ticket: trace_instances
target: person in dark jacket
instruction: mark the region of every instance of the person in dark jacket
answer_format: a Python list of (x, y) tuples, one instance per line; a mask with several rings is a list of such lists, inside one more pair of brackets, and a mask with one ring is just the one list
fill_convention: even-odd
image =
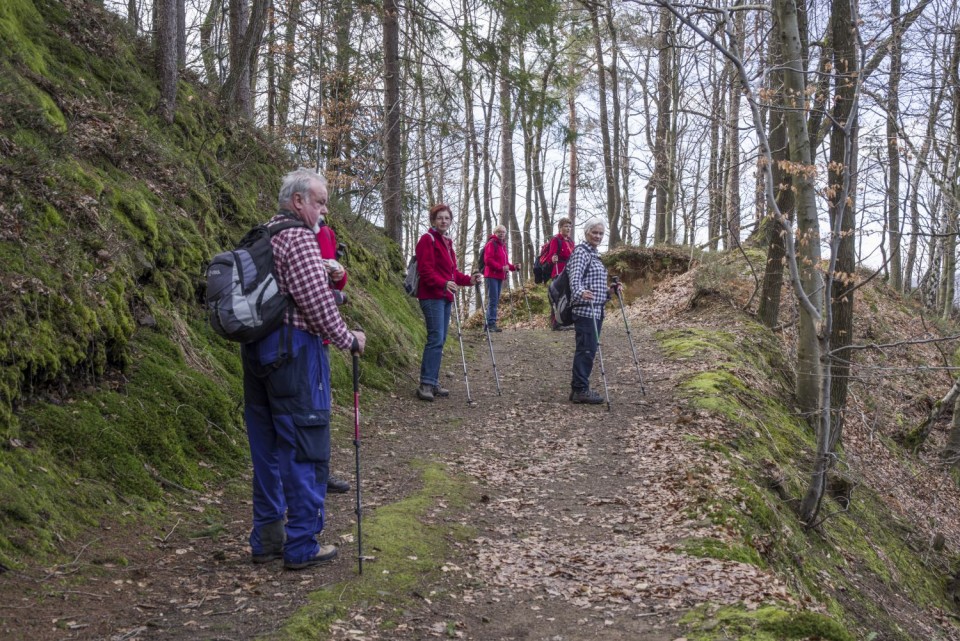
[(567, 264), (575, 332), (575, 351), (572, 368), (572, 379), (569, 400), (575, 403), (600, 404), (604, 397), (589, 388), (589, 381), (599, 343), (599, 336), (604, 317), (604, 306), (611, 297), (611, 293), (619, 284), (607, 287), (607, 271), (600, 259), (598, 247), (605, 233), (606, 223), (602, 217), (594, 217), (587, 221), (584, 228), (585, 241), (576, 247)]
[[(572, 237), (573, 224), (569, 218), (561, 218), (558, 222), (558, 233), (551, 239), (546, 258), (552, 262), (551, 279), (556, 279), (564, 270), (570, 257), (575, 249)], [(556, 331), (570, 328), (557, 323), (554, 313), (551, 309), (551, 328)]]
[(416, 393), (418, 398), (425, 401), (433, 401), (435, 397), (447, 397), (450, 391), (441, 386), (439, 378), (443, 348), (446, 338), (454, 296), (458, 286), (470, 286), (480, 281), (480, 274), (470, 276), (458, 271), (452, 240), (446, 235), (452, 224), (452, 213), (448, 205), (441, 203), (430, 208), (429, 218), (431, 227), (419, 240), (415, 250), (419, 275), (417, 297), (424, 315), (427, 332), (427, 338), (422, 358), (419, 386)]
[(503, 283), (507, 270), (516, 272), (520, 264), (516, 265), (509, 262), (505, 240), (506, 236), (506, 228), (502, 224), (494, 230), (483, 250), (484, 268), (483, 274), (487, 288), (487, 299), (486, 322), (489, 331), (498, 332), (503, 331), (497, 326), (498, 308)]

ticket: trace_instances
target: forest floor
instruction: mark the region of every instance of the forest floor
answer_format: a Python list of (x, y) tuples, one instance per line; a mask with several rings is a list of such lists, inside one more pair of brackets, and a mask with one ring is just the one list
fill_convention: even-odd
[[(366, 562), (363, 577), (357, 577), (354, 494), (329, 496), (324, 542), (341, 543), (339, 558), (329, 566), (285, 572), (280, 562), (251, 565), (246, 542), (251, 513), (247, 480), (202, 494), (175, 493), (177, 503), (161, 521), (136, 532), (127, 525), (105, 523), (82, 540), (63, 544), (72, 557), (68, 564), (0, 573), (0, 638), (29, 640), (104, 639), (238, 640), (266, 637), (299, 638), (288, 624), (304, 625), (334, 610), (328, 638), (345, 640), (455, 638), (482, 640), (532, 639), (572, 641), (585, 639), (671, 641), (685, 637), (681, 617), (697, 605), (791, 600), (778, 578), (752, 565), (686, 555), (679, 543), (691, 537), (731, 538), (722, 529), (696, 514), (705, 492), (726, 492), (724, 464), (688, 437), (723, 427), (700, 415), (693, 422), (673, 393), (677, 380), (696, 362), (667, 362), (658, 354), (649, 318), (634, 318), (632, 328), (643, 371), (646, 394), (642, 394), (622, 319), (619, 312), (609, 314), (601, 337), (611, 405), (573, 405), (567, 400), (574, 331), (551, 332), (537, 322), (493, 335), (502, 395), (497, 393), (485, 336), (479, 329), (464, 329), (472, 404), (467, 404), (455, 324), (452, 328), (442, 372), (451, 397), (428, 404), (415, 399), (413, 378), (400, 381), (393, 395), (362, 395), (362, 463)], [(400, 569), (379, 565), (391, 543), (376, 537), (418, 537), (420, 526), (430, 547), (399, 557), (412, 581), (378, 584)], [(332, 468), (353, 482), (352, 408), (338, 408)], [(382, 523), (391, 508), (416, 495), (422, 500), (414, 524), (392, 533)], [(425, 465), (443, 469), (442, 484), (425, 489)], [(324, 592), (328, 610), (317, 609), (317, 592)], [(595, 389), (603, 391), (598, 362), (594, 372)]]

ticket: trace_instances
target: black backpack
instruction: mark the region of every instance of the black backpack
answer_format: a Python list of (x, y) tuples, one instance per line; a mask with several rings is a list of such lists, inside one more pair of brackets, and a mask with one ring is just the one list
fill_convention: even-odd
[(534, 281), (537, 285), (549, 281), (552, 273), (553, 263), (548, 259), (549, 249), (554, 239), (552, 238), (542, 245), (540, 252), (533, 268)]
[(482, 274), (485, 268), (485, 258), (484, 260), (485, 250), (487, 245), (490, 241), (482, 246), (480, 250), (477, 258), (475, 267), (474, 272)]
[(210, 262), (206, 271), (206, 304), (211, 325), (216, 333), (229, 340), (242, 343), (249, 343), (262, 339), (281, 325), (290, 300), (280, 292), (273, 273), (274, 266), (271, 237), (285, 229), (308, 226), (300, 220), (291, 220), (276, 223), (272, 225), (262, 224), (251, 229), (241, 240), (236, 249), (217, 254)]
[[(572, 310), (573, 305), (569, 279), (569, 270), (565, 268), (555, 280), (548, 286), (548, 292), (555, 319), (559, 325), (566, 326), (573, 324), (574, 320)], [(585, 275), (590, 262), (588, 262), (584, 269), (583, 275)]]

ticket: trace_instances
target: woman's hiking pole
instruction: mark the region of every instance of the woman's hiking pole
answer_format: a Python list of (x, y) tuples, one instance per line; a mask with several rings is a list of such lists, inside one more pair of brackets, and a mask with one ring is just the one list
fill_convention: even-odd
[(604, 388), (604, 393), (608, 411), (612, 410), (611, 409), (610, 401), (602, 354), (602, 350), (596, 318), (593, 318), (593, 322), (595, 331), (595, 335), (597, 339), (597, 348), (599, 360), (601, 376)]
[(359, 402), (359, 356), (358, 352), (352, 352), (354, 403), (354, 437), (356, 482), (356, 504), (355, 511), (357, 518), (358, 572), (362, 575), (363, 562), (362, 543), (362, 511), (360, 465), (360, 425)]
[[(493, 348), (491, 334), (489, 326), (484, 315), (484, 327), (492, 362), (495, 378), (498, 396), (501, 396), (501, 390), (498, 371)], [(484, 308), (482, 302), (481, 287), (479, 282), (475, 283), (478, 307), (483, 314)]]
[(462, 339), (462, 332), (460, 320), (459, 307), (456, 293), (454, 293), (454, 304), (457, 327), (458, 339), (460, 347), (467, 398), (467, 403), (472, 404), (473, 402), (470, 393), (464, 349)]
[(644, 395), (646, 394), (642, 375), (638, 357), (632, 337), (632, 334), (628, 324), (624, 305), (620, 289), (620, 282), (618, 277), (613, 277), (614, 288), (620, 305), (628, 339), (637, 371), (639, 380), (641, 393)]

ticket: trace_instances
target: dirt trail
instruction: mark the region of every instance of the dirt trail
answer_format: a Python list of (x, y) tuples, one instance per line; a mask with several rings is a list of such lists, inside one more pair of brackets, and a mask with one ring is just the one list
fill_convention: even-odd
[[(461, 519), (476, 529), (477, 537), (453, 548), (436, 599), (425, 588), (411, 596), (399, 620), (395, 608), (367, 601), (332, 626), (331, 639), (421, 639), (434, 637), (484, 640), (531, 639), (570, 641), (589, 639), (669, 641), (683, 636), (678, 620), (690, 608), (703, 602), (726, 603), (786, 596), (782, 584), (751, 566), (683, 555), (679, 544), (688, 537), (728, 538), (701, 509), (710, 492), (726, 492), (724, 464), (690, 442), (695, 430), (681, 414), (672, 390), (681, 365), (663, 365), (649, 329), (632, 322), (648, 393), (642, 396), (622, 320), (618, 313), (608, 317), (602, 343), (612, 406), (579, 406), (567, 401), (574, 333), (508, 328), (494, 337), (503, 394), (497, 397), (485, 339), (479, 330), (464, 330), (473, 405), (467, 406), (454, 326), (443, 372), (452, 397), (427, 404), (413, 399), (411, 383), (364, 409), (364, 450), (366, 517), (417, 489), (418, 472), (405, 463), (412, 459), (438, 461), (476, 486), (478, 499), (466, 507)], [(351, 547), (330, 567), (303, 572), (284, 572), (278, 564), (251, 566), (245, 542), (250, 508), (243, 488), (191, 498), (170, 524), (136, 535), (112, 526), (75, 545), (76, 561), (66, 566), (0, 574), (0, 639), (249, 639), (274, 632), (321, 586), (350, 581), (356, 571)], [(352, 497), (331, 497), (326, 541), (349, 534), (353, 524)], [(353, 451), (345, 429), (336, 435), (335, 470), (346, 476), (352, 469)], [(222, 514), (222, 530), (212, 536), (199, 530), (210, 507)], [(593, 376), (601, 391), (599, 362)]]

